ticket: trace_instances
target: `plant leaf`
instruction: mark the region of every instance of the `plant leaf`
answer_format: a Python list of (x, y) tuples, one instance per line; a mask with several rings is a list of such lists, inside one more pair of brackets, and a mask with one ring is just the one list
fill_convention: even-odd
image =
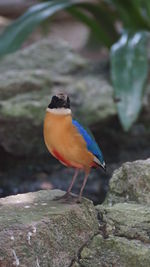
[(126, 32), (122, 36), (119, 41), (112, 46), (110, 55), (111, 59), (111, 70), (112, 82), (114, 87), (114, 91), (116, 102), (119, 118), (123, 127), (125, 131), (128, 131), (136, 120), (141, 109), (142, 103), (142, 99), (144, 86), (147, 78), (148, 72), (147, 42), (148, 36), (145, 32), (138, 32), (131, 34)]
[(56, 12), (71, 6), (78, 2), (79, 1), (73, 2), (69, 0), (56, 0), (54, 1), (50, 1), (42, 3), (35, 5), (27, 10), (24, 14), (16, 20), (9, 26), (6, 29), (0, 36), (0, 57), (8, 53), (16, 51), (22, 44), (24, 41), (29, 35), (41, 22), (45, 20)]

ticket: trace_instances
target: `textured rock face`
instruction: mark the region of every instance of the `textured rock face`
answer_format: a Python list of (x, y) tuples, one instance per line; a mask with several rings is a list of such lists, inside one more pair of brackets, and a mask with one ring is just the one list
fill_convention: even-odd
[(78, 259), (71, 267), (108, 267), (112, 266), (117, 267), (146, 267), (150, 266), (150, 212), (149, 202), (150, 200), (149, 196), (150, 188), (150, 159), (146, 160), (141, 160), (123, 164), (121, 168), (115, 171), (111, 180), (110, 181), (110, 190), (107, 199), (103, 205), (95, 206), (98, 214), (99, 226), (99, 233), (94, 236), (83, 248), (80, 252)]
[(79, 266), (86, 267), (104, 267), (102, 266), (108, 267), (112, 266), (119, 267), (145, 267), (150, 265), (149, 252), (150, 254), (150, 245), (144, 245), (137, 241), (133, 240), (128, 240), (122, 237), (118, 237), (114, 238), (115, 237), (111, 236), (105, 240), (102, 236), (103, 235), (96, 235), (90, 243), (86, 249), (85, 247), (81, 253), (81, 257), (80, 261)]
[(112, 235), (126, 238), (129, 240), (138, 240), (142, 242), (150, 244), (150, 235), (149, 231), (150, 223), (150, 207), (148, 206), (141, 205), (137, 204), (119, 203), (120, 204), (116, 204), (111, 207), (102, 205), (103, 206), (97, 206), (96, 208), (99, 214), (99, 219), (101, 224), (101, 228), (103, 225), (105, 229), (105, 237), (112, 236)]
[(99, 234), (95, 235), (89, 242), (88, 245), (84, 246), (80, 253), (78, 261), (73, 264), (72, 267), (82, 266), (83, 267), (108, 267), (112, 266), (117, 267), (145, 267), (150, 266), (150, 237), (149, 233), (150, 225), (150, 208), (137, 204), (133, 204), (119, 203), (111, 207), (100, 205), (96, 207), (98, 214), (100, 229)]
[(90, 201), (84, 200), (82, 205), (61, 203), (57, 201), (53, 201), (54, 198), (63, 194), (62, 191), (55, 190), (53, 191), (40, 191), (36, 193), (31, 193), (9, 197), (0, 200), (0, 267), (21, 266), (21, 267), (38, 266), (48, 266), (52, 267), (69, 266), (74, 258), (77, 257), (78, 252), (84, 243), (85, 244), (98, 230), (98, 222), (96, 218), (96, 213), (94, 207)]
[(150, 159), (146, 159), (148, 160), (136, 160), (138, 161), (124, 163), (121, 167), (115, 171), (110, 181), (110, 187), (106, 202), (107, 203), (130, 202), (145, 204), (150, 204)]
[(115, 171), (111, 180), (110, 181), (110, 189), (105, 203), (96, 207), (100, 227), (99, 234), (95, 235), (82, 250), (78, 262), (74, 263), (73, 267), (77, 266), (92, 267), (108, 267), (112, 266), (119, 267), (145, 267), (150, 266), (150, 222), (150, 209), (149, 205), (150, 201), (150, 159), (145, 160), (140, 160), (133, 162), (128, 162), (123, 164), (122, 167)]

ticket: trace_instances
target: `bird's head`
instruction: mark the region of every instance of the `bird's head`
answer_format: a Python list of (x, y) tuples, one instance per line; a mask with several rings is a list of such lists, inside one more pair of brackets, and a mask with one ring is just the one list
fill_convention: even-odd
[(59, 93), (61, 94), (54, 95), (51, 100), (50, 104), (48, 106), (49, 109), (59, 109), (61, 108), (66, 109), (70, 109), (70, 101), (69, 97), (65, 94)]

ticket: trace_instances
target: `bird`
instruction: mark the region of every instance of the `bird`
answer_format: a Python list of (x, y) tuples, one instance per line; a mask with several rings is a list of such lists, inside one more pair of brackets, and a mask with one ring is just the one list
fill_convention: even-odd
[(44, 120), (43, 132), (45, 144), (49, 152), (58, 160), (67, 167), (76, 169), (72, 179), (71, 183), (68, 188), (67, 192), (60, 198), (68, 199), (71, 195), (71, 191), (80, 170), (83, 170), (85, 174), (83, 182), (77, 200), (80, 204), (82, 197), (83, 191), (87, 181), (91, 168), (98, 168), (100, 167), (106, 170), (106, 165), (103, 156), (102, 152), (95, 140), (92, 134), (86, 129), (72, 116), (72, 112), (70, 106), (70, 97), (66, 94), (60, 93), (52, 96), (50, 103), (46, 109), (46, 112)]

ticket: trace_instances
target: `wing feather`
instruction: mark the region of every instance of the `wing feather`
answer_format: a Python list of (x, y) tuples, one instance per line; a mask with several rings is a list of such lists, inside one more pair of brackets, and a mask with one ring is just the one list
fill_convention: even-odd
[(95, 157), (97, 157), (94, 160), (97, 164), (102, 166), (104, 169), (105, 165), (105, 164), (102, 153), (92, 134), (89, 133), (89, 129), (88, 131), (86, 130), (85, 129), (79, 122), (73, 119), (72, 120), (73, 125), (77, 128), (78, 132), (81, 134), (85, 141), (87, 145), (87, 149), (91, 152), (92, 152)]

